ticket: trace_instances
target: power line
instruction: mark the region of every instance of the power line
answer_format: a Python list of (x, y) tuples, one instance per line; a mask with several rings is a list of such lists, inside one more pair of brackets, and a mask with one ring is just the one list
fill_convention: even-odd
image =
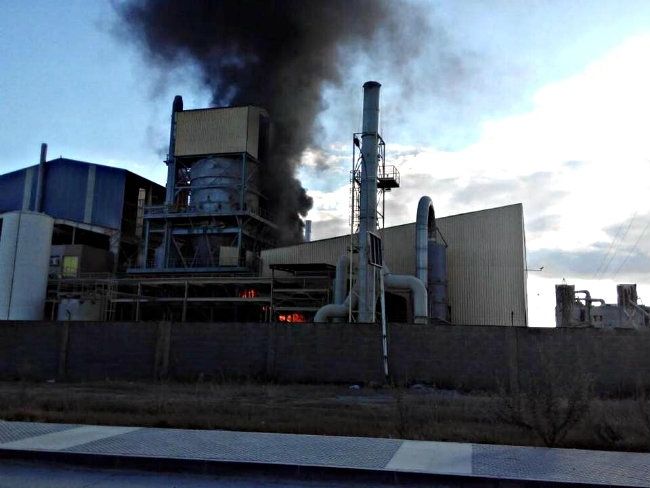
[(636, 216), (636, 211), (630, 220), (622, 236), (618, 238), (625, 223), (624, 221), (619, 227), (615, 235), (606, 252), (600, 265), (594, 274), (594, 278), (604, 275), (618, 252), (618, 249), (625, 239)]
[(608, 261), (605, 265), (601, 273), (601, 277), (606, 273), (609, 267), (615, 258), (619, 250), (621, 244), (623, 244), (628, 233), (631, 227), (634, 222), (637, 212), (635, 212), (630, 221), (622, 236), (618, 243), (614, 248), (614, 250), (611, 256)]
[(624, 221), (619, 226), (615, 235), (614, 239), (611, 241), (609, 246), (601, 261), (592, 278), (596, 278), (598, 274), (599, 274), (613, 247), (615, 242), (617, 241), (620, 234), (624, 226)]
[(616, 278), (621, 270), (625, 265), (629, 259), (635, 252), (641, 240), (642, 240), (650, 226), (650, 222), (648, 222), (640, 235), (637, 239), (634, 245), (629, 253), (622, 262), (617, 269), (613, 277)]

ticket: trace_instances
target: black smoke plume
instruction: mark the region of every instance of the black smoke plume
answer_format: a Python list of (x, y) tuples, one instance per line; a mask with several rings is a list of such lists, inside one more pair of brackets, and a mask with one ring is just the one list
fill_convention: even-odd
[(212, 92), (213, 103), (218, 106), (254, 104), (269, 110), (273, 127), (269, 163), (261, 174), (262, 190), (268, 199), (269, 207), (281, 229), (280, 240), (283, 244), (302, 240), (302, 220), (312, 206), (312, 200), (295, 176), (304, 149), (316, 145), (316, 117), (324, 106), (321, 94), (324, 84), (340, 84), (343, 64), (354, 65), (355, 59), (342, 59), (346, 52), (351, 53), (370, 48), (379, 32), (397, 32), (399, 28), (395, 20), (400, 11), (405, 11), (401, 1), (386, 0), (131, 0), (118, 7), (118, 12), (132, 35), (142, 44), (151, 60), (162, 67), (190, 62), (198, 63), (204, 82)]

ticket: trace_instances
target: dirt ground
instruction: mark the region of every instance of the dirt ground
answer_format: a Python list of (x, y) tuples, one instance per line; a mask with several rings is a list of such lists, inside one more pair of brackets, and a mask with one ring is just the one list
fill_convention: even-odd
[[(419, 386), (415, 388), (351, 388), (347, 385), (280, 385), (276, 384), (199, 382), (193, 383), (135, 383), (125, 382), (77, 383), (0, 382), (0, 419), (109, 425), (124, 425), (316, 434), (405, 438), (409, 439), (525, 445), (545, 445), (540, 430), (524, 426), (503, 415), (505, 402), (498, 394), (467, 394)], [(650, 423), (638, 399), (591, 399), (562, 438), (553, 444), (559, 447), (616, 450), (648, 451), (650, 447)]]

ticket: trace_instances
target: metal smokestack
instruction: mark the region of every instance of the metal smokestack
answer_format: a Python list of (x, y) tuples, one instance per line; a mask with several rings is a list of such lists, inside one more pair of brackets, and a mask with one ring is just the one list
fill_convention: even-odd
[(34, 211), (38, 212), (42, 212), (43, 191), (45, 175), (45, 164), (47, 157), (47, 144), (42, 142), (41, 146), (40, 157), (37, 176), (36, 194), (35, 197)]
[(305, 222), (304, 241), (306, 242), (310, 242), (311, 240), (312, 225), (312, 221), (310, 220), (306, 220)]
[(359, 248), (359, 322), (375, 322), (375, 267), (368, 265), (368, 233), (377, 231), (377, 187), (379, 109), (380, 83), (373, 81), (368, 81), (363, 85), (364, 91), (362, 132), (361, 141), (362, 168), (361, 172), (360, 197)]
[(168, 172), (166, 190), (166, 197), (165, 201), (166, 205), (172, 205), (174, 202), (174, 193), (176, 173), (175, 158), (176, 126), (177, 113), (183, 111), (183, 100), (180, 95), (176, 95), (173, 102), (171, 120), (169, 150), (167, 160)]

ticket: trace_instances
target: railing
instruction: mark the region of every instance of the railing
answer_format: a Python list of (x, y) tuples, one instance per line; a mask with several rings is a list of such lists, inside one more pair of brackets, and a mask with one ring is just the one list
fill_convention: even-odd
[[(147, 260), (145, 269), (181, 269), (204, 268), (231, 267), (246, 267), (254, 270), (258, 269), (261, 260), (257, 257), (247, 260), (236, 257), (223, 257), (211, 261), (206, 259), (190, 259), (172, 258), (162, 267), (153, 259)], [(139, 268), (134, 267), (133, 269)]]
[(400, 174), (396, 167), (392, 165), (389, 165), (382, 168), (381, 165), (378, 169), (378, 180), (389, 180), (394, 181), (399, 187), (400, 181)]
[(225, 216), (236, 214), (243, 212), (263, 218), (270, 221), (274, 221), (274, 217), (270, 212), (263, 208), (252, 208), (248, 207), (241, 210), (238, 205), (226, 210), (208, 211), (202, 209), (194, 205), (188, 205), (182, 206), (171, 204), (173, 205), (160, 205), (148, 206), (144, 208), (144, 215), (147, 216), (165, 214), (206, 214), (218, 216), (220, 215)]

